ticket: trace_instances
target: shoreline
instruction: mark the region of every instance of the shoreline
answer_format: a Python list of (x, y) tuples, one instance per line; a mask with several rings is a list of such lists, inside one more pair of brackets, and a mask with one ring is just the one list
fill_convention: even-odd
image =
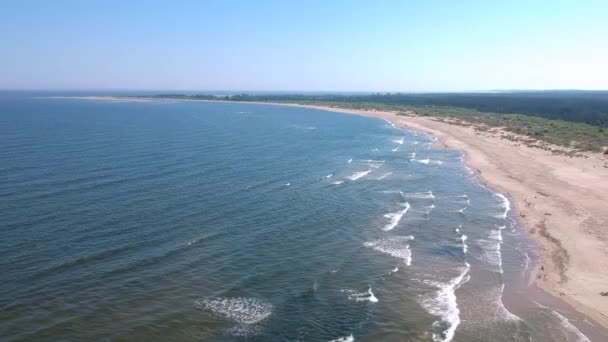
[(323, 106), (274, 103), (272, 104), (310, 108), (385, 119), (398, 126), (425, 132), (439, 138), (434, 147), (460, 150), (465, 154), (465, 163), (476, 172), (482, 184), (508, 196), (513, 202), (518, 218), (531, 239), (538, 245), (539, 261), (530, 271), (528, 286), (535, 290), (539, 289), (564, 302), (577, 311), (591, 318), (608, 329), (608, 297), (601, 296), (599, 292), (608, 291), (608, 231), (600, 231), (608, 222), (608, 209), (603, 210), (608, 203), (608, 170), (605, 166), (608, 159), (598, 154), (586, 154), (589, 158), (572, 158), (529, 147), (507, 139), (500, 138), (501, 130), (492, 133), (478, 131), (471, 125), (467, 127), (436, 120), (432, 117), (410, 116), (397, 116), (395, 112), (357, 110)]
[[(436, 147), (454, 149), (464, 152), (466, 164), (477, 172), (480, 182), (508, 196), (512, 201), (519, 220), (530, 237), (538, 246), (539, 262), (530, 269), (527, 285), (532, 292), (544, 292), (608, 329), (608, 297), (601, 296), (600, 292), (608, 291), (608, 222), (608, 176), (607, 157), (592, 153), (585, 153), (585, 158), (551, 154), (547, 151), (527, 146), (507, 137), (514, 135), (498, 129), (479, 130), (473, 125), (464, 125), (437, 118), (411, 115), (398, 115), (394, 112), (383, 111), (347, 109), (327, 106), (283, 103), (231, 101), (237, 103), (274, 105), (308, 108), (385, 119), (398, 126), (425, 132), (438, 137)], [(181, 99), (133, 98), (96, 96), (98, 97), (60, 97), (64, 98), (113, 101), (156, 101), (160, 100), (181, 101), (230, 102), (224, 101)]]

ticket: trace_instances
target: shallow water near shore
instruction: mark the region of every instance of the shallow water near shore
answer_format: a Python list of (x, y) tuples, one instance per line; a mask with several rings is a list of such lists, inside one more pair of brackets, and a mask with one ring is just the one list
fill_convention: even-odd
[(85, 339), (255, 341), (587, 341), (584, 323), (571, 321), (554, 308), (535, 303), (522, 284), (536, 252), (515, 220), (509, 199), (481, 185), (458, 151), (432, 149), (433, 136), (399, 128), (382, 120), (304, 108), (246, 104), (166, 101), (116, 102), (5, 96), (1, 98), (0, 207), (0, 266), (4, 280), (0, 286), (0, 337), (11, 340)]

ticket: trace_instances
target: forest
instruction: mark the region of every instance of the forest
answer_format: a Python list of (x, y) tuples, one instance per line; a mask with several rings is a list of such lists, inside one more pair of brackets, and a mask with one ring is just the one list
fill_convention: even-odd
[(505, 114), (520, 114), (558, 120), (583, 123), (599, 126), (608, 126), (608, 91), (524, 91), (520, 92), (470, 93), (379, 93), (357, 94), (260, 94), (206, 95), (187, 95), (171, 94), (159, 95), (159, 97), (174, 98), (208, 99), (238, 101), (283, 102), (305, 102), (342, 104), (352, 106), (368, 107), (372, 105), (389, 108), (406, 107), (410, 106), (415, 108), (454, 107), (478, 111)]

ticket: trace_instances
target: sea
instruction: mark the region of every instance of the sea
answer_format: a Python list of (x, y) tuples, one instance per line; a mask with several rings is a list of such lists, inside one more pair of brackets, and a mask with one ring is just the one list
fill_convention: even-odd
[(435, 136), (398, 127), (389, 121), (315, 109), (259, 104), (161, 100), (115, 101), (56, 97), (38, 93), (5, 92), (0, 95), (0, 340), (6, 341), (436, 341), (591, 341), (592, 321), (579, 319), (566, 308), (556, 308), (529, 295), (528, 276), (538, 258), (535, 245), (529, 240), (508, 197), (483, 185), (460, 151), (434, 148)]

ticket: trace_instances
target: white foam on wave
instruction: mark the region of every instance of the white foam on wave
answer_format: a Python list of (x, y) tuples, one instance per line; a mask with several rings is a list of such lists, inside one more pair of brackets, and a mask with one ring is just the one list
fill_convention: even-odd
[(465, 267), (461, 269), (460, 274), (446, 283), (430, 282), (426, 282), (439, 288), (433, 295), (424, 297), (421, 304), (430, 314), (441, 317), (441, 321), (437, 321), (432, 325), (437, 326), (442, 322), (448, 327), (439, 334), (433, 333), (432, 337), (434, 342), (447, 342), (452, 341), (456, 330), (460, 323), (460, 311), (457, 304), (457, 299), (455, 293), (457, 289), (469, 280), (468, 274), (471, 266), (465, 262)]
[(466, 254), (468, 250), (468, 245), (466, 243), (467, 237), (468, 239), (467, 235), (463, 234), (460, 237), (460, 239), (462, 243), (463, 253), (465, 253)]
[(377, 148), (372, 148), (371, 151), (374, 152), (380, 150)]
[(388, 231), (393, 229), (397, 226), (404, 215), (406, 214), (410, 207), (410, 204), (407, 202), (403, 203), (402, 202), (403, 209), (399, 210), (395, 212), (385, 214), (384, 216), (385, 218), (389, 218), (390, 222), (383, 228), (384, 231)]
[(392, 126), (390, 127), (395, 127), (395, 124), (387, 119), (382, 119), (389, 124), (390, 125)]
[(285, 186), (289, 186), (292, 185), (288, 182), (289, 183), (285, 183)]
[(355, 340), (353, 335), (351, 334), (352, 335), (340, 337), (336, 339), (329, 341), (330, 342), (354, 342)]
[(426, 199), (434, 199), (435, 197), (432, 191), (428, 191), (426, 192), (422, 192), (406, 193), (402, 195), (407, 198)]
[(389, 275), (395, 273), (399, 271), (399, 269), (396, 265), (395, 268), (390, 271), (389, 270)]
[(377, 178), (377, 180), (381, 180), (387, 177), (393, 173), (394, 172), (389, 172)]
[(467, 235), (466, 235), (462, 233), (461, 232), (460, 228), (462, 228), (462, 225), (459, 225), (459, 227), (455, 229), (455, 231), (458, 235), (458, 239), (461, 241), (462, 245), (463, 253), (465, 253), (465, 255), (468, 251), (468, 244), (467, 246), (466, 240), (468, 239)]
[(555, 311), (552, 311), (552, 314), (560, 320), (560, 324), (564, 329), (573, 334), (576, 336), (578, 342), (591, 342), (591, 340), (585, 335), (564, 316)]
[(501, 218), (506, 219), (509, 211), (511, 210), (511, 207), (509, 199), (507, 197), (500, 193), (497, 193), (494, 195), (502, 199), (502, 206), (504, 209), (504, 210), (503, 214), (499, 215), (498, 218)]
[(347, 163), (350, 163), (354, 160), (352, 158), (348, 160)]
[(396, 147), (390, 151), (394, 152), (397, 152), (399, 150), (399, 146)]
[(495, 230), (491, 230), (488, 237), (490, 239), (482, 239), (478, 240), (478, 244), (482, 249), (483, 253), (482, 256), (482, 260), (486, 262), (490, 266), (492, 270), (502, 274), (503, 273), (502, 264), (502, 256), (501, 252), (502, 238), (502, 230), (506, 226), (502, 226)]
[(218, 297), (216, 298), (204, 298), (195, 302), (198, 307), (211, 312), (226, 319), (228, 319), (241, 324), (254, 324), (263, 321), (271, 315), (273, 306), (269, 303), (255, 298), (250, 298), (236, 297), (234, 298)]
[(412, 161), (428, 165), (442, 165), (443, 163), (443, 162), (438, 160), (424, 159), (411, 159), (411, 161)]
[(377, 298), (372, 291), (373, 290), (370, 286), (366, 292), (357, 293), (356, 291), (352, 290), (345, 289), (340, 291), (347, 294), (349, 299), (354, 300), (358, 302), (363, 301), (368, 301), (374, 303), (378, 302)]
[(393, 142), (398, 144), (401, 145), (404, 143), (404, 137), (401, 137), (401, 138), (397, 140), (393, 140)]
[(357, 172), (356, 172), (350, 176), (346, 178), (352, 181), (354, 181), (361, 178), (365, 176), (371, 172), (371, 169), (368, 169), (368, 170)]
[(338, 180), (340, 181), (335, 181), (330, 184), (335, 185), (339, 185), (345, 182), (342, 180)]
[(409, 157), (413, 160), (414, 160), (416, 156), (416, 152), (412, 152), (411, 157)]
[(324, 179), (328, 179), (332, 177), (333, 177), (333, 175), (335, 174), (331, 173), (327, 175), (322, 177)]
[(402, 259), (406, 265), (410, 266), (412, 261), (412, 255), (411, 251), (409, 247), (409, 242), (415, 238), (412, 236), (395, 236), (389, 238), (376, 240), (374, 241), (364, 243), (364, 246), (372, 249), (389, 255), (396, 258)]

